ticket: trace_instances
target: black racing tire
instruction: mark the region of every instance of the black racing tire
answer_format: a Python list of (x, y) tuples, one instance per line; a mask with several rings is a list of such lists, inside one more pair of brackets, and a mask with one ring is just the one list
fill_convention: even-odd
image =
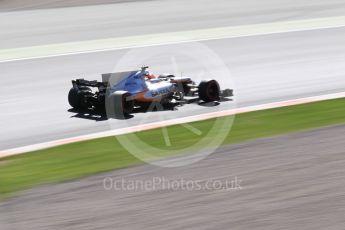
[(82, 101), (83, 99), (81, 94), (79, 93), (78, 92), (75, 88), (71, 88), (68, 95), (68, 100), (70, 105), (75, 109), (81, 109), (82, 107)]
[(215, 80), (204, 80), (206, 81), (202, 81), (199, 85), (198, 90), (199, 99), (200, 99), (206, 102), (211, 102), (220, 100), (220, 88), (219, 83)]
[(131, 99), (131, 95), (132, 96), (129, 92), (125, 91), (117, 91), (111, 94), (111, 100), (114, 107), (114, 111), (113, 111), (116, 118), (125, 118), (133, 112), (134, 106), (134, 100)]
[(90, 93), (92, 91), (90, 88), (86, 87), (81, 87), (80, 86), (79, 91), (76, 89), (72, 87), (69, 92), (68, 97), (69, 104), (75, 109), (79, 110), (85, 108), (84, 98), (84, 94), (86, 93)]

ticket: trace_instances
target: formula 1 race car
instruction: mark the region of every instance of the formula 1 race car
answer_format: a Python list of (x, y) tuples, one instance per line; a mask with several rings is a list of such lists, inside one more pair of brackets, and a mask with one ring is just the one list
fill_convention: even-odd
[(192, 99), (197, 101), (201, 100), (205, 102), (210, 102), (219, 101), (223, 98), (233, 96), (233, 90), (229, 89), (221, 90), (218, 82), (214, 79), (202, 81), (198, 85), (188, 77), (178, 77), (168, 74), (161, 75), (157, 77), (152, 74), (148, 71), (148, 67), (142, 67), (140, 70), (102, 75), (102, 82), (96, 81), (90, 81), (82, 79), (72, 80), (73, 87), (70, 89), (68, 97), (69, 103), (75, 110), (83, 110), (87, 109), (104, 111), (109, 110), (116, 117), (125, 117), (132, 113), (136, 107), (147, 108), (153, 103), (159, 103), (162, 107), (166, 108), (189, 103)]

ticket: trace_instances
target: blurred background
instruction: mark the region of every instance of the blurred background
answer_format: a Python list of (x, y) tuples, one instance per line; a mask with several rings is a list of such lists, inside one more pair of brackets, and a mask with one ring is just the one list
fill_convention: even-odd
[[(345, 79), (345, 2), (340, 0), (321, 1), (271, 0), (254, 1), (216, 0), (97, 0), (45, 1), (37, 0), (17, 1), (1, 0), (0, 5), (0, 65), (2, 86), (0, 100), (0, 229), (254, 229), (344, 229), (345, 198), (344, 189)], [(186, 105), (173, 111), (139, 113), (127, 120), (108, 119), (103, 114), (79, 113), (72, 110), (66, 98), (73, 79), (82, 77), (91, 80), (100, 80), (102, 74), (139, 68), (148, 64), (153, 73), (158, 74), (167, 72), (190, 77), (197, 80), (216, 78), (222, 87), (234, 89), (235, 97), (217, 106)], [(104, 134), (115, 130), (198, 115), (214, 114), (236, 110), (236, 116), (208, 120), (139, 132), (134, 135), (148, 145), (164, 150), (185, 148), (206, 139), (210, 143), (221, 134), (221, 143), (212, 154), (195, 163), (179, 167), (161, 167), (134, 157), (127, 147), (136, 145), (129, 135), (116, 138)], [(224, 122), (212, 135), (207, 135), (216, 122)], [(144, 153), (151, 151), (143, 148)]]

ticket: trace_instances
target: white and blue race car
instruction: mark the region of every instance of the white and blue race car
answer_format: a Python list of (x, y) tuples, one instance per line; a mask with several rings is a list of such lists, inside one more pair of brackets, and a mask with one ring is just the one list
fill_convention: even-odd
[[(72, 81), (73, 87), (70, 89), (68, 97), (69, 103), (74, 109), (79, 110), (91, 109), (92, 110), (112, 110), (116, 116), (125, 116), (132, 113), (135, 107), (149, 108), (152, 103), (157, 103), (164, 108), (168, 108), (196, 101), (212, 102), (221, 100), (221, 98), (233, 96), (233, 90), (229, 89), (221, 90), (217, 81), (213, 79), (201, 81), (198, 85), (191, 79), (187, 77), (178, 77), (168, 74), (161, 75), (157, 77), (149, 72), (147, 67), (143, 67), (139, 70), (110, 74), (102, 74), (102, 82), (96, 81), (90, 81), (82, 79), (77, 79)], [(96, 91), (91, 89), (96, 87)]]

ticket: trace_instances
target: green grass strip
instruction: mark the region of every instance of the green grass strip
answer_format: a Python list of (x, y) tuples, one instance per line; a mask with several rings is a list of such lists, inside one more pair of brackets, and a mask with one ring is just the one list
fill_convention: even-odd
[[(2, 198), (10, 196), (19, 191), (42, 184), (59, 182), (78, 178), (108, 171), (136, 165), (142, 162), (127, 152), (121, 145), (116, 138), (112, 137), (98, 139), (65, 145), (44, 150), (36, 151), (31, 153), (0, 159), (0, 195)], [(254, 112), (237, 115), (232, 129), (230, 133), (222, 144), (230, 144), (237, 143), (253, 139), (274, 136), (309, 129), (338, 124), (345, 123), (345, 98), (300, 105), (287, 107)], [(196, 143), (200, 137), (187, 132), (183, 126), (177, 125), (166, 128), (171, 138), (171, 144), (180, 148)], [(164, 142), (161, 129), (137, 133), (137, 136), (145, 141), (154, 147), (165, 148)], [(214, 125), (214, 119), (191, 123), (192, 126), (205, 133)]]

